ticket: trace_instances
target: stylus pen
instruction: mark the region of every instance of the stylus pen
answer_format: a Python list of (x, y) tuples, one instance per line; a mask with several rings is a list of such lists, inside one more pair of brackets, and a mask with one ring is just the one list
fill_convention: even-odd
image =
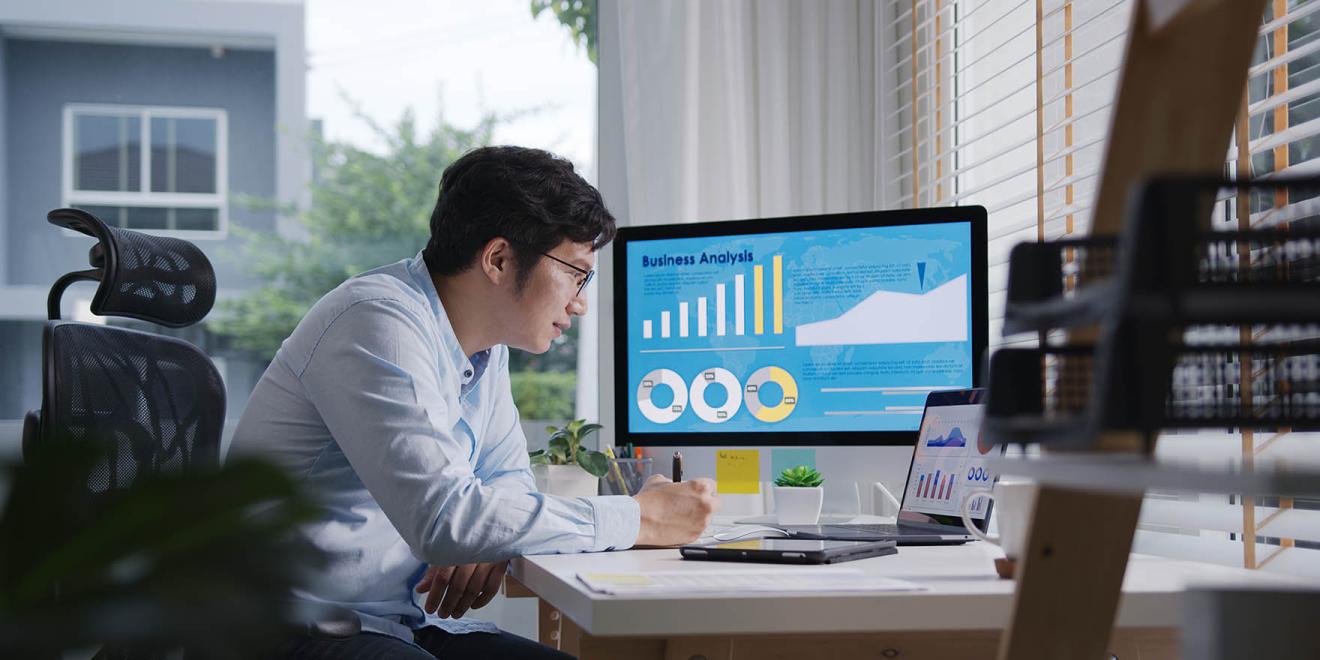
[(682, 458), (681, 453), (676, 451), (673, 456), (672, 463), (672, 479), (674, 483), (682, 482)]

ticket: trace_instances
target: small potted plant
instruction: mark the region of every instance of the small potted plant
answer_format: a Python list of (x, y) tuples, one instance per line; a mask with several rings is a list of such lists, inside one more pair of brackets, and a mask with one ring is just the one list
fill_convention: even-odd
[(816, 524), (819, 518), (823, 501), (823, 476), (816, 470), (803, 464), (795, 467), (785, 469), (775, 480), (775, 509), (778, 523), (782, 525), (809, 525)]
[(529, 457), (538, 488), (541, 492), (567, 497), (595, 496), (598, 491), (599, 478), (605, 475), (609, 465), (607, 457), (601, 452), (583, 448), (582, 443), (588, 435), (603, 427), (599, 424), (587, 424), (584, 418), (570, 422), (561, 428), (549, 425), (547, 429), (551, 434), (548, 443), (548, 448), (529, 452)]

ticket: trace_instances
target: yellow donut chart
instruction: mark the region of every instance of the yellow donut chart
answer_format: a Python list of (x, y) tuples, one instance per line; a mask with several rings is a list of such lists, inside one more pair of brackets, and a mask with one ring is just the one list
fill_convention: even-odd
[[(781, 421), (791, 414), (798, 400), (798, 389), (795, 381), (787, 371), (779, 367), (767, 366), (759, 369), (751, 374), (746, 383), (744, 402), (749, 412), (757, 419), (769, 423), (773, 423)], [(772, 382), (782, 387), (783, 395), (781, 400), (776, 406), (764, 406), (758, 397), (761, 386), (768, 382)]]

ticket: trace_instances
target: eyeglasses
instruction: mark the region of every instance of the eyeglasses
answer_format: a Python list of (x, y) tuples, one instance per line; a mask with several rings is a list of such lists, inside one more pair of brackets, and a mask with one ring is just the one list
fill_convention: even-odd
[(593, 279), (595, 275), (595, 270), (585, 270), (551, 255), (546, 253), (541, 253), (541, 255), (568, 267), (584, 276), (578, 287), (577, 291), (575, 295), (580, 295), (585, 288)]

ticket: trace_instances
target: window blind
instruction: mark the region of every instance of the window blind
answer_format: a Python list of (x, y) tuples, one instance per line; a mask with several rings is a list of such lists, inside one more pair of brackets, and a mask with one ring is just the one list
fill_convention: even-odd
[[(892, 96), (890, 121), (900, 129), (886, 171), (899, 172), (900, 205), (910, 207), (979, 203), (989, 210), (990, 347), (1036, 344), (1036, 336), (1001, 336), (1008, 253), (1019, 242), (1051, 240), (1088, 234), (1134, 0), (894, 0), (886, 6), (884, 29), (888, 35), (884, 86)], [(1233, 144), (1226, 145), (1225, 174), (1261, 177), (1320, 172), (1320, 0), (1273, 0), (1264, 17)], [(1308, 575), (1320, 573), (1320, 504), (1280, 498), (1248, 498), (1172, 493), (1148, 493), (1135, 550)], [(1209, 430), (1163, 435), (1156, 450), (1162, 459), (1195, 461), (1215, 468), (1320, 459), (1320, 437), (1278, 429)], [(1319, 216), (1316, 199), (1222, 199), (1211, 222), (1219, 229), (1278, 226)], [(1188, 332), (1214, 335), (1224, 328), (1195, 328)]]

